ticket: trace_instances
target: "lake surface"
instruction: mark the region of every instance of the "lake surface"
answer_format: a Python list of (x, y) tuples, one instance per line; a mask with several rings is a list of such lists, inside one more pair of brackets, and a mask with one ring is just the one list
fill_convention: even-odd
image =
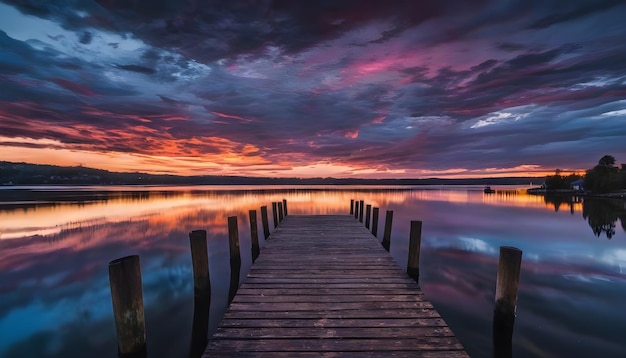
[(481, 187), (348, 187), (282, 187), (268, 186), (196, 187), (78, 187), (0, 188), (0, 357), (116, 357), (117, 349), (108, 278), (108, 261), (132, 254), (140, 254), (149, 357), (184, 357), (190, 351), (193, 311), (193, 287), (188, 232), (206, 228), (212, 289), (210, 330), (215, 329), (227, 305), (230, 270), (228, 260), (227, 217), (238, 216), (242, 261), (241, 278), (245, 276), (251, 264), (248, 210), (257, 209), (261, 242), (263, 238), (259, 206), (268, 205), (271, 223), (271, 203), (287, 198), (289, 214), (349, 214), (351, 198), (380, 208), (379, 239), (382, 235), (385, 210), (394, 210), (391, 254), (402, 267), (406, 266), (410, 220), (423, 220), (420, 284), (426, 296), (445, 319), (472, 357), (491, 357), (491, 327), (499, 246), (516, 246), (524, 251), (513, 345), (514, 357), (626, 357), (626, 310), (626, 202), (591, 199), (568, 201), (525, 195), (524, 188), (497, 187), (497, 194), (484, 194)]

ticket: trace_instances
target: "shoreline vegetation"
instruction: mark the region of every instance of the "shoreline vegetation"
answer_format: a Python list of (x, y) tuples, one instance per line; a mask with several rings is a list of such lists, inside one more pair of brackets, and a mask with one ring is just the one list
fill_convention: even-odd
[(615, 165), (616, 161), (614, 157), (610, 155), (605, 155), (599, 160), (597, 165), (586, 171), (584, 176), (573, 173), (567, 175), (562, 175), (562, 171), (557, 169), (554, 175), (546, 177), (544, 182), (541, 187), (528, 189), (527, 193), (535, 195), (552, 196), (565, 196), (588, 197), (619, 199), (626, 199), (626, 164), (621, 164), (621, 168)]
[(209, 175), (199, 176), (184, 176), (142, 173), (138, 172), (113, 172), (80, 166), (70, 167), (0, 161), (0, 186), (53, 185), (195, 185), (529, 185), (543, 181), (544, 177), (528, 177), (468, 178), (450, 179), (434, 178), (412, 179), (371, 179), (322, 177), (312, 178), (297, 178), (226, 176)]

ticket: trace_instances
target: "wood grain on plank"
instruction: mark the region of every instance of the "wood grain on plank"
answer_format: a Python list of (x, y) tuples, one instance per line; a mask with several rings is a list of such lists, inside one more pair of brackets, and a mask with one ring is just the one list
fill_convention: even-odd
[(426, 357), (468, 357), (459, 341), (413, 280), (396, 263), (371, 233), (356, 219), (350, 215), (302, 216), (288, 215), (269, 237), (226, 313), (217, 331), (211, 339), (203, 357), (242, 356), (275, 357), (310, 356), (334, 357), (346, 355), (364, 357), (397, 356)]

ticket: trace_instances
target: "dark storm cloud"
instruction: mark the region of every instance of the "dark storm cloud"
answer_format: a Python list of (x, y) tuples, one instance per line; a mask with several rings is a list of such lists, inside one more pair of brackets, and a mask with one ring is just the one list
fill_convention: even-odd
[(507, 42), (496, 43), (497, 48), (507, 51), (513, 52), (518, 51), (524, 50), (528, 48), (528, 46), (522, 44)]
[(139, 65), (122, 65), (116, 64), (115, 67), (123, 70), (140, 73), (145, 74), (155, 74), (156, 72), (155, 68), (150, 68)]
[(529, 27), (533, 29), (543, 29), (560, 23), (574, 20), (586, 17), (598, 12), (603, 12), (625, 3), (621, 0), (597, 0), (595, 1), (582, 1), (560, 2), (556, 3), (552, 1), (554, 5), (558, 6), (558, 10), (533, 22)]
[(51, 84), (72, 92), (83, 95), (92, 96), (96, 94), (111, 95), (129, 95), (134, 93), (128, 86), (114, 85), (101, 78), (98, 73), (99, 65), (95, 64), (86, 64), (75, 58), (68, 58), (63, 54), (43, 44), (41, 49), (37, 49), (26, 43), (9, 38), (5, 32), (0, 31), (0, 43), (3, 49), (0, 59), (0, 75), (6, 76), (0, 85), (5, 90), (0, 93), (0, 100), (29, 99), (44, 102), (67, 102), (75, 100), (49, 89)]
[(580, 158), (597, 156), (604, 146), (622, 154), (616, 138), (626, 135), (617, 123), (623, 122), (620, 100), (626, 99), (626, 49), (623, 45), (625, 5), (616, 1), (583, 2), (537, 1), (340, 1), (116, 1), (19, 1), (6, 1), (23, 12), (58, 24), (63, 31), (47, 26), (41, 37), (21, 41), (0, 31), (0, 102), (3, 136), (52, 139), (99, 151), (183, 156), (186, 145), (193, 154), (245, 152), (245, 156), (263, 155), (272, 165), (290, 155), (289, 166), (320, 161), (384, 169), (506, 168), (524, 164), (580, 167)]
[[(6, 2), (26, 13), (58, 21), (66, 28), (78, 30), (84, 27), (92, 27), (121, 32), (130, 32), (152, 45), (164, 48), (175, 48), (192, 58), (210, 60), (248, 54), (261, 55), (267, 45), (275, 45), (290, 53), (295, 53), (340, 36), (347, 32), (376, 21), (389, 21), (394, 24), (393, 28), (381, 32), (380, 37), (371, 42), (382, 43), (401, 34), (407, 29), (417, 26), (429, 20), (461, 15), (467, 12), (475, 14), (451, 23), (445, 34), (437, 34), (448, 39), (463, 37), (466, 33), (507, 21), (516, 20), (533, 13), (528, 11), (540, 10), (541, 17), (533, 20), (529, 27), (539, 29), (555, 24), (579, 19), (614, 8), (623, 3), (619, 0), (610, 0), (589, 2), (576, 1), (565, 4), (559, 1), (530, 2), (526, 1), (507, 1), (506, 6), (497, 1), (477, 0), (462, 2), (447, 0), (418, 2), (406, 0), (398, 1), (364, 0), (299, 2), (283, 0), (273, 1), (185, 1), (167, 0), (155, 2), (150, 0), (129, 1), (103, 0), (94, 3), (76, 0), (68, 0), (51, 2), (42, 0), (10, 0)], [(85, 20), (78, 15), (78, 11), (88, 12), (89, 16)], [(514, 48), (524, 45), (503, 43)]]
[(83, 44), (87, 44), (91, 43), (93, 37), (91, 33), (89, 31), (85, 31), (80, 35), (79, 42)]
[[(167, 0), (155, 2), (150, 0), (129, 1), (102, 0), (95, 3), (73, 0), (51, 2), (42, 0), (11, 0), (6, 1), (25, 13), (60, 22), (67, 29), (79, 30), (84, 27), (94, 27), (112, 31), (131, 32), (153, 46), (176, 49), (190, 58), (212, 60), (250, 54), (261, 55), (267, 45), (275, 45), (292, 54), (314, 46), (321, 42), (331, 40), (359, 27), (379, 20), (388, 20), (395, 24), (394, 28), (381, 33), (381, 38), (373, 42), (383, 42), (400, 34), (406, 29), (441, 16), (457, 13), (485, 5), (486, 0), (477, 0), (461, 3), (450, 0), (419, 2), (404, 0), (400, 1), (362, 0), (335, 1), (327, 0), (304, 3), (286, 0), (270, 1), (231, 1), (225, 2), (220, 0), (188, 1)], [(90, 13), (86, 20), (80, 17), (76, 11), (84, 11)]]
[(8, 74), (24, 73), (30, 70), (29, 63), (38, 57), (38, 53), (32, 50), (32, 48), (23, 42), (15, 40), (7, 36), (6, 32), (0, 30), (0, 46), (3, 50), (0, 59), (0, 69), (1, 73)]

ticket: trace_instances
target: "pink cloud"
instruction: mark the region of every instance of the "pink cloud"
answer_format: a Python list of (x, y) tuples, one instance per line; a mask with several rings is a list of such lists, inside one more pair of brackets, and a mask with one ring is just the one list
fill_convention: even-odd
[(94, 96), (97, 94), (90, 89), (84, 86), (74, 82), (59, 78), (52, 78), (48, 80), (62, 87), (75, 93), (87, 96)]
[(239, 120), (245, 122), (253, 122), (254, 120), (238, 116), (234, 115), (227, 114), (214, 111), (212, 111), (211, 114), (215, 115), (222, 118), (234, 119)]

